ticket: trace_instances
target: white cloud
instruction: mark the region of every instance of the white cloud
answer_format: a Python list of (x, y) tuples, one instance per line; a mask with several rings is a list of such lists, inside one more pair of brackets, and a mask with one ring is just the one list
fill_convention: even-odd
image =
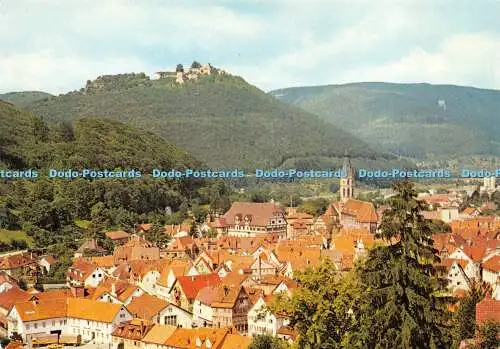
[(84, 86), (86, 80), (95, 78), (99, 75), (108, 74), (115, 74), (127, 72), (137, 72), (142, 71), (146, 63), (140, 61), (133, 57), (125, 58), (118, 58), (103, 60), (96, 60), (82, 59), (77, 55), (61, 56), (47, 50), (34, 53), (24, 53), (7, 56), (0, 56), (0, 83), (0, 92), (16, 91), (21, 90), (41, 90), (52, 93), (61, 93), (76, 89)]
[[(188, 63), (194, 59), (205, 60), (241, 75), (250, 82), (264, 89), (293, 86), (373, 80), (392, 81), (426, 81), (438, 83), (455, 83), (499, 88), (499, 30), (498, 21), (482, 33), (474, 28), (488, 13), (493, 13), (497, 5), (479, 0), (470, 6), (454, 6), (429, 0), (378, 0), (238, 0), (206, 1), (158, 0), (145, 1), (127, 0), (0, 0), (0, 46), (4, 49), (0, 57), (0, 91), (23, 89), (38, 89), (53, 92), (63, 92), (81, 87), (85, 81), (102, 74), (136, 71), (154, 72), (159, 67), (166, 68), (179, 62)], [(465, 21), (468, 8), (474, 9), (475, 19)]]
[(419, 48), (402, 58), (379, 66), (367, 66), (362, 69), (345, 72), (340, 78), (343, 82), (354, 81), (382, 81), (405, 82), (426, 82), (440, 84), (474, 85), (480, 87), (484, 87), (500, 89), (500, 35), (489, 33), (481, 34), (467, 34), (455, 35), (447, 39), (435, 53)]

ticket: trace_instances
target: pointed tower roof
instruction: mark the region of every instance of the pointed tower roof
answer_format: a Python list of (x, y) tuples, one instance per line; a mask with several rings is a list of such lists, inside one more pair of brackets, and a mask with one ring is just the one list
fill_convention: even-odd
[(343, 165), (343, 173), (344, 173), (346, 177), (354, 177), (354, 173), (350, 159), (350, 157), (347, 152), (347, 150), (345, 150), (344, 160)]

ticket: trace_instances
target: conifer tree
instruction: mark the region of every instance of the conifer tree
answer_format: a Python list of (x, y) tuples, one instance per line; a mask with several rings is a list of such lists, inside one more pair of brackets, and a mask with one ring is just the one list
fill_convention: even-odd
[(383, 239), (386, 243), (371, 249), (365, 261), (358, 270), (367, 302), (364, 311), (358, 314), (361, 323), (360, 330), (356, 335), (358, 342), (362, 342), (364, 348), (388, 348), (393, 349), (400, 348), (411, 349), (448, 348), (450, 339), (450, 320), (447, 308), (449, 300), (443, 293), (446, 280), (440, 279), (434, 264), (440, 261), (434, 248), (428, 221), (423, 218), (421, 211), (425, 209), (425, 204), (416, 199), (416, 192), (411, 183), (405, 181), (393, 184), (397, 194), (389, 200), (390, 208), (384, 215), (376, 237)]

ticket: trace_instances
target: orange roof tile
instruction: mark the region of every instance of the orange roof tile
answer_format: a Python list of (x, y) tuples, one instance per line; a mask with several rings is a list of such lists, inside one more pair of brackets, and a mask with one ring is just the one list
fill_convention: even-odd
[(124, 231), (109, 231), (111, 232), (106, 232), (105, 235), (112, 240), (116, 240), (127, 239), (130, 237), (130, 234)]
[(43, 301), (31, 301), (16, 303), (15, 306), (17, 312), (19, 316), (24, 322), (50, 319), (57, 318), (62, 318), (66, 317), (67, 313), (67, 299), (58, 299), (52, 300), (48, 299)]
[(379, 220), (373, 203), (359, 200), (349, 199), (344, 203), (336, 201), (332, 202), (332, 205), (336, 210), (341, 212), (341, 214), (345, 214), (356, 217), (357, 221), (364, 223), (375, 223)]
[(489, 320), (494, 320), (492, 321), (500, 322), (500, 301), (492, 299), (488, 294), (482, 301), (476, 304), (476, 322), (480, 325)]
[(479, 246), (475, 247), (469, 246), (464, 246), (462, 250), (464, 251), (464, 253), (468, 255), (473, 261), (477, 262), (481, 260), (484, 256), (486, 251), (486, 247), (484, 246)]
[(27, 301), (32, 295), (22, 290), (16, 286), (5, 292), (0, 293), (0, 307), (8, 311), (17, 303)]
[(146, 334), (142, 341), (145, 343), (150, 343), (154, 344), (163, 345), (171, 336), (178, 328), (175, 326), (163, 325), (155, 324), (151, 330)]
[(500, 272), (500, 255), (499, 257), (498, 255), (488, 259), (485, 263), (482, 264), (482, 268), (484, 269), (498, 273)]
[(109, 255), (107, 256), (103, 256), (91, 257), (91, 262), (97, 266), (101, 267), (102, 268), (109, 268), (114, 266), (115, 264), (114, 256), (113, 255)]
[(220, 349), (248, 349), (252, 341), (251, 337), (239, 335), (240, 334), (228, 334), (225, 339)]
[[(217, 328), (208, 328), (190, 329), (178, 328), (167, 340), (164, 344), (166, 346), (185, 349), (199, 349), (218, 348), (224, 340), (230, 330), (226, 328), (215, 329)], [(201, 346), (197, 346), (197, 338), (201, 341)], [(207, 338), (210, 342), (211, 346), (206, 345)]]
[(152, 296), (148, 294), (143, 294), (142, 296), (134, 298), (127, 306), (127, 308), (132, 315), (138, 318), (150, 320), (169, 305), (169, 303), (157, 297)]
[(119, 304), (108, 303), (85, 299), (79, 298), (68, 298), (68, 317), (81, 319), (95, 321), (99, 322), (110, 323), (114, 320), (118, 313), (123, 307)]

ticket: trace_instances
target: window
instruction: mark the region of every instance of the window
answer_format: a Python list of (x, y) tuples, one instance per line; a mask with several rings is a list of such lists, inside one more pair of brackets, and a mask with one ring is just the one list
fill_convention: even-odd
[(42, 327), (45, 328), (46, 326), (45, 320), (43, 323), (42, 321)]
[(30, 328), (30, 324), (26, 324), (26, 330), (29, 330)]
[(177, 316), (175, 315), (171, 315), (169, 316), (165, 316), (164, 319), (165, 325), (170, 325), (177, 326)]

